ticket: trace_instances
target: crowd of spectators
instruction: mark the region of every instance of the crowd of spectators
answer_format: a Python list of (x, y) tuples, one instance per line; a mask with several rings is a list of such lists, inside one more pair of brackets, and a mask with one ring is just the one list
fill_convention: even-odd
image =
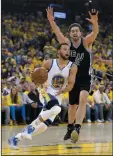
[[(52, 31), (48, 22), (46, 18), (44, 18), (42, 12), (38, 12), (36, 13), (13, 13), (15, 14), (8, 13), (2, 13), (2, 52), (1, 56), (2, 62), (1, 61), (2, 91), (2, 112), (5, 112), (5, 124), (11, 124), (11, 121), (13, 121), (13, 125), (17, 125), (17, 113), (20, 109), (23, 124), (30, 122), (37, 117), (43, 107), (39, 107), (39, 96), (35, 84), (31, 80), (30, 74), (36, 67), (40, 67), (44, 61), (50, 58), (56, 58), (57, 54), (56, 48), (58, 44), (55, 35)], [(112, 96), (113, 92), (112, 71), (112, 67), (106, 65), (99, 62), (94, 61), (93, 64), (95, 79), (93, 84), (93, 88), (88, 98), (85, 122), (93, 122), (111, 122), (113, 119), (113, 115), (112, 111), (113, 107), (113, 101)], [(93, 46), (93, 52), (96, 56), (100, 56), (104, 59), (112, 59), (113, 45), (113, 37), (112, 24), (107, 19), (105, 24), (105, 22), (101, 20), (99, 23), (100, 31), (98, 36)], [(63, 97), (62, 106), (62, 110), (58, 118), (59, 122), (67, 122), (68, 103), (69, 105), (68, 96), (67, 92)], [(69, 28), (65, 25), (60, 25), (61, 30), (66, 36), (68, 35), (67, 30)], [(85, 35), (88, 30), (84, 30)], [(113, 21), (112, 16), (110, 17)]]

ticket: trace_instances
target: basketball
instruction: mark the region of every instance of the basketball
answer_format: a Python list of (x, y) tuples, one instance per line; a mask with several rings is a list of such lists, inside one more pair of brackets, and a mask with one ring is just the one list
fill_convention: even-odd
[(48, 78), (48, 74), (47, 70), (42, 67), (40, 68), (36, 68), (31, 74), (32, 81), (36, 84), (42, 84), (46, 82)]

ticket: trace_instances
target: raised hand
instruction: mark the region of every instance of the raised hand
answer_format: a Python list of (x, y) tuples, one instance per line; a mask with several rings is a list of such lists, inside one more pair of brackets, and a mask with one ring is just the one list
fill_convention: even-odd
[(54, 19), (53, 12), (53, 8), (49, 7), (46, 9), (47, 15), (47, 17), (49, 21), (53, 21)]
[(90, 16), (90, 19), (88, 18), (85, 19), (87, 20), (93, 24), (96, 24), (94, 23), (98, 22), (98, 11), (95, 10), (97, 9), (92, 9), (92, 10), (88, 12)]

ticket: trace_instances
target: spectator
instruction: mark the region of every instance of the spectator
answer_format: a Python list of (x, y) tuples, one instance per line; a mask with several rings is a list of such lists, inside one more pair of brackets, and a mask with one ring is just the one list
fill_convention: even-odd
[(7, 84), (5, 88), (3, 90), (3, 94), (4, 96), (10, 94), (11, 90), (11, 83), (9, 82), (7, 82)]
[(6, 96), (2, 96), (2, 103), (1, 107), (2, 105), (1, 111), (4, 112), (5, 112), (5, 125), (9, 125), (10, 123), (10, 109), (8, 105), (7, 107), (7, 103), (6, 100), (7, 100)]
[[(42, 109), (42, 103), (40, 101), (39, 97), (39, 93), (35, 84), (33, 83), (35, 82), (31, 82), (30, 85), (30, 92), (28, 93), (28, 97), (33, 101), (36, 103), (37, 103), (37, 113), (36, 110), (34, 114), (33, 112), (33, 117), (34, 119), (38, 116)], [(32, 108), (33, 108), (33, 107), (32, 106)]]
[(86, 106), (86, 121), (89, 123), (91, 123), (91, 114), (93, 111), (94, 115), (94, 122), (96, 122), (100, 123), (101, 121), (99, 119), (99, 114), (97, 106), (95, 105), (93, 96), (92, 96), (90, 92), (90, 95), (88, 97), (88, 102)]
[(63, 96), (61, 107), (61, 113), (60, 114), (61, 118), (61, 122), (64, 123), (66, 120), (66, 116), (68, 112), (68, 106), (69, 102), (68, 93), (65, 93)]
[(105, 121), (108, 122), (106, 121), (111, 121), (112, 110), (112, 106), (109, 99), (107, 95), (103, 92), (105, 88), (104, 85), (100, 85), (99, 89), (93, 94), (94, 100), (96, 103), (96, 107), (97, 105), (100, 115), (101, 116), (99, 116), (101, 121), (104, 122), (104, 112), (107, 112), (107, 115)]
[(22, 100), (22, 105), (25, 105), (26, 107), (26, 117), (27, 123), (28, 121), (30, 124), (31, 121), (30, 115), (31, 113), (35, 116), (34, 119), (37, 115), (37, 103), (31, 100), (28, 96), (28, 95), (22, 92), (22, 86), (20, 85), (18, 85), (17, 88)]
[(17, 124), (16, 117), (16, 111), (22, 110), (21, 111), (22, 118), (23, 120), (23, 124), (26, 124), (26, 118), (25, 109), (25, 105), (22, 105), (22, 101), (20, 96), (18, 92), (16, 87), (12, 87), (11, 92), (11, 93), (6, 96), (7, 100), (7, 103), (10, 107), (11, 116), (13, 121), (13, 124), (16, 125)]

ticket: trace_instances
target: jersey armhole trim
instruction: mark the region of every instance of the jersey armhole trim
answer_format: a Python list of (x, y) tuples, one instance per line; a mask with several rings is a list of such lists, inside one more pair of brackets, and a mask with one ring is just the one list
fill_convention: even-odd
[(48, 73), (51, 69), (53, 65), (53, 60), (52, 58), (52, 62), (49, 70), (48, 69)]
[(70, 72), (72, 67), (74, 63), (72, 62), (71, 66), (70, 64), (69, 74), (70, 76)]
[(70, 67), (71, 69), (74, 63), (72, 61), (72, 65), (71, 63)]
[(92, 50), (91, 50), (87, 48), (86, 47), (84, 44), (84, 40), (83, 42), (84, 39), (82, 37), (82, 44), (86, 51), (90, 54), (92, 53)]

